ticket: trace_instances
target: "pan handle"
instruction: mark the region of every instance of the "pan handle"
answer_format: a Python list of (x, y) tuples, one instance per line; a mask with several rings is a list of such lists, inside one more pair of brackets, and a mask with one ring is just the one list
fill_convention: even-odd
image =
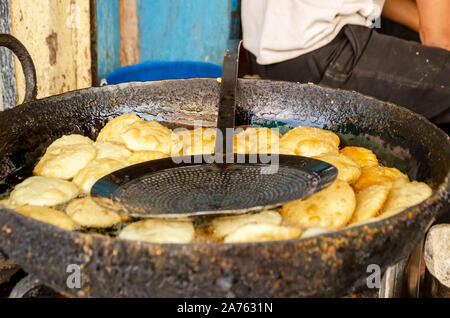
[(29, 53), (23, 44), (17, 39), (13, 36), (9, 34), (0, 33), (0, 46), (6, 47), (12, 51), (18, 58), (22, 66), (25, 78), (26, 84), (26, 90), (24, 99), (24, 103), (29, 102), (35, 100), (37, 95), (36, 72), (34, 64), (32, 59)]

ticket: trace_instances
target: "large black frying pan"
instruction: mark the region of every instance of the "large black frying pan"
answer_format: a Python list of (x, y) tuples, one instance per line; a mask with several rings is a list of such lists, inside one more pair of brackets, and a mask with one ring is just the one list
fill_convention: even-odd
[[(450, 140), (447, 135), (422, 117), (403, 108), (354, 93), (294, 83), (240, 79), (238, 83), (236, 124), (274, 126), (283, 124), (315, 126), (332, 130), (342, 137), (342, 143), (371, 148), (388, 166), (394, 166), (407, 173), (411, 178), (427, 182), (434, 188), (433, 195), (421, 204), (410, 208), (396, 216), (371, 224), (348, 228), (311, 238), (259, 243), (231, 244), (156, 244), (128, 241), (97, 235), (70, 232), (23, 216), (8, 209), (0, 209), (0, 249), (28, 272), (34, 274), (48, 286), (75, 296), (159, 297), (176, 296), (184, 297), (199, 296), (277, 297), (286, 296), (342, 296), (350, 293), (366, 282), (368, 264), (378, 264), (384, 272), (386, 267), (407, 256), (422, 237), (435, 218), (449, 210)], [(101, 126), (113, 117), (131, 112), (145, 119), (156, 119), (174, 125), (190, 125), (195, 120), (202, 120), (210, 126), (215, 126), (220, 84), (214, 79), (189, 79), (125, 84), (80, 90), (29, 102), (0, 114), (0, 179), (4, 190), (19, 182), (21, 177), (29, 176), (38, 159), (52, 141), (65, 134), (80, 133), (95, 139)], [(81, 289), (72, 289), (66, 286), (68, 264), (79, 264), (81, 269)]]

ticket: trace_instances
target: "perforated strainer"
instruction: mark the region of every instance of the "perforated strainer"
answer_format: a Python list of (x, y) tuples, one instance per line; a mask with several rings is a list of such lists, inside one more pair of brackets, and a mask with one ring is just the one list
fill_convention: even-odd
[[(234, 126), (235, 101), (239, 50), (233, 52), (227, 51), (224, 58), (217, 127), (223, 138), (216, 137), (215, 155), (203, 156), (202, 155), (160, 159), (137, 164), (114, 172), (98, 180), (91, 189), (91, 195), (100, 205), (127, 215), (138, 217), (181, 217), (201, 215), (238, 214), (276, 207), (287, 202), (306, 197), (322, 189), (334, 181), (337, 175), (337, 169), (328, 163), (305, 157), (287, 155), (267, 154), (263, 157), (256, 155), (239, 155), (233, 153), (233, 138), (224, 138), (229, 134), (233, 134)], [(268, 163), (268, 158), (273, 159)]]

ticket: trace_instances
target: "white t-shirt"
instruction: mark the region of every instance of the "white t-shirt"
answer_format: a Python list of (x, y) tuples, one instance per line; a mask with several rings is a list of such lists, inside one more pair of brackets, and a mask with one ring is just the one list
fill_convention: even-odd
[(343, 27), (348, 24), (370, 26), (375, 19), (381, 15), (384, 0), (242, 0), (241, 12), (243, 32), (243, 46), (257, 57), (257, 63), (262, 65), (276, 63), (288, 60), (322, 47), (331, 42)]

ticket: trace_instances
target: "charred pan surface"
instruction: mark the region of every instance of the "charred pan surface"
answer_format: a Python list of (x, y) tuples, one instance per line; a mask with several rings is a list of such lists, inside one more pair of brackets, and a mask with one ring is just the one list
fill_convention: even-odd
[[(372, 148), (387, 164), (399, 167), (412, 178), (428, 182), (434, 187), (434, 194), (420, 205), (411, 208), (401, 214), (379, 222), (345, 229), (313, 238), (263, 243), (233, 244), (149, 244), (61, 230), (53, 226), (24, 217), (10, 210), (0, 210), (0, 249), (29, 272), (34, 274), (51, 287), (75, 296), (118, 297), (166, 297), (171, 296), (194, 297), (252, 297), (341, 296), (350, 293), (366, 281), (368, 264), (379, 264), (382, 270), (409, 253), (436, 216), (449, 210), (450, 139), (445, 134), (423, 118), (404, 109), (357, 94), (292, 83), (240, 80), (240, 85), (237, 116), (239, 124), (310, 125), (334, 130), (343, 138), (342, 142)], [(214, 126), (219, 85), (215, 80), (197, 79), (121, 85), (83, 90), (52, 97), (27, 104), (0, 114), (0, 124), (3, 128), (0, 138), (0, 178), (7, 188), (18, 182), (16, 176), (25, 175), (52, 141), (64, 134), (81, 133), (94, 138), (102, 126), (112, 117), (131, 112), (147, 119), (155, 119), (180, 124), (188, 124), (201, 119)], [(70, 263), (80, 265), (82, 289), (69, 289), (66, 283), (69, 273), (65, 271)]]

